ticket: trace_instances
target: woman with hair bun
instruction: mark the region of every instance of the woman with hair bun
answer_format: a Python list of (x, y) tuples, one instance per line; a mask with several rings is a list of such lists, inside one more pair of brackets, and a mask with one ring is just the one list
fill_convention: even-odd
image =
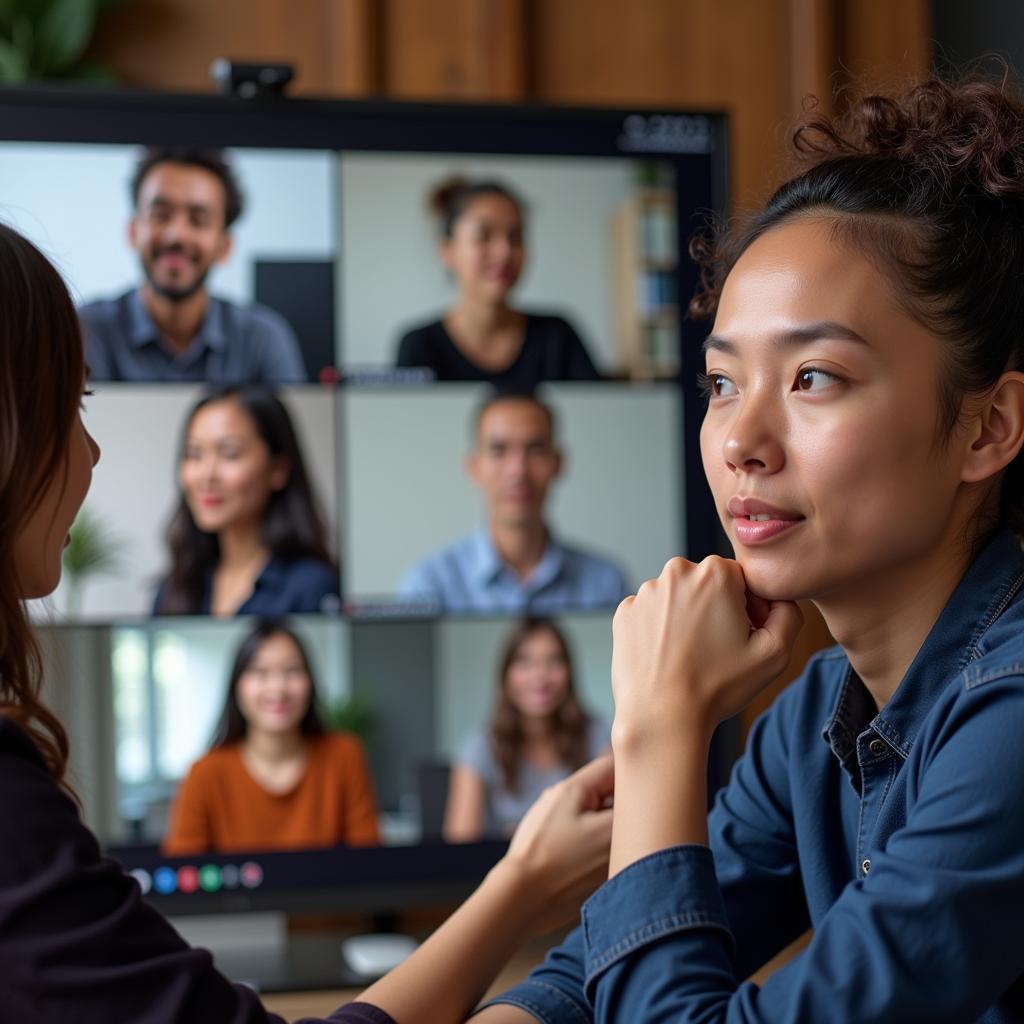
[(507, 187), (496, 181), (453, 178), (439, 185), (431, 195), (431, 207), (441, 224), (440, 258), (459, 289), (456, 303), (438, 320), (408, 331), (400, 340), (397, 366), (430, 368), (438, 381), (482, 381), (521, 393), (532, 392), (542, 381), (597, 380), (602, 379), (574, 328), (561, 316), (516, 310), (511, 304), (511, 294), (522, 273), (525, 261), (523, 202)]
[[(583, 907), (583, 925), (529, 979), (475, 1019), (481, 1024), (595, 1019), (604, 1022), (1004, 1022), (1024, 1020), (1024, 742), (1024, 552), (1024, 105), (1004, 84), (930, 81), (898, 97), (869, 96), (835, 119), (811, 116), (795, 133), (799, 171), (746, 223), (697, 248), (707, 274), (693, 311), (715, 318), (705, 345), (708, 405), (700, 437), (704, 466), (735, 560), (674, 561), (619, 607), (613, 626), (615, 804), (609, 881)], [(815, 657), (753, 727), (746, 752), (707, 815), (707, 754), (713, 728), (745, 706), (783, 670), (801, 623), (798, 600), (814, 601), (839, 645)], [(745, 979), (810, 928), (810, 943), (761, 985)]]
[(493, 712), (487, 727), (469, 735), (462, 744), (452, 775), (443, 834), (449, 842), (475, 841), (485, 836), (508, 836), (544, 789), (609, 749), (608, 724), (586, 714), (575, 692), (572, 662), (566, 638), (551, 619), (529, 618), (513, 627), (502, 648)]
[(291, 417), (281, 399), (260, 384), (223, 387), (204, 396), (190, 411), (183, 430), (178, 469), (180, 500), (167, 531), (170, 567), (154, 601), (154, 614), (260, 615), (266, 617), (337, 610), (339, 602), (338, 572), (329, 553), (326, 532)]
[[(474, 1024), (609, 1022), (1008, 1022), (1024, 1020), (1024, 742), (1024, 462), (1024, 104), (1003, 84), (932, 81), (896, 97), (867, 97), (838, 119), (811, 118), (796, 134), (803, 166), (750, 222), (704, 247), (705, 287), (694, 309), (715, 317), (705, 348), (708, 407), (700, 438), (705, 471), (736, 559), (675, 560), (619, 607), (613, 623), (614, 802), (609, 879), (583, 906), (583, 922), (526, 981), (473, 1015)], [(130, 924), (148, 916), (111, 865), (103, 867), (27, 737), (0, 722), (7, 855), (0, 862), (0, 974), (87, 1019), (143, 1019), (128, 1002), (160, 977), (162, 993), (183, 993), (189, 969), (197, 971), (193, 997), (218, 990), (207, 962), (153, 926), (133, 943)], [(510, 847), (510, 872), (486, 883), (414, 956), (362, 995), (400, 1024), (457, 1020), (474, 1012), (467, 991), (536, 909), (536, 889), (518, 858), (559, 834), (558, 788), (532, 808)], [(21, 512), (0, 531), (0, 553), (19, 556), (3, 613), (16, 673), (24, 670), (27, 627), (17, 599), (51, 591), (59, 574), (59, 541), (86, 487), (91, 450), (70, 405), (73, 374), (62, 392), (65, 432), (41, 457), (60, 470), (37, 502), (3, 476), (2, 497)], [(754, 726), (746, 752), (707, 815), (707, 750), (715, 726), (740, 710), (784, 669), (799, 629), (801, 598), (815, 601), (839, 645), (815, 658)], [(760, 985), (746, 978), (810, 928), (809, 945)], [(106, 1017), (83, 1016), (82, 991), (102, 976), (111, 1002)], [(576, 809), (601, 807), (608, 779), (577, 777)], [(47, 360), (16, 331), (0, 347), (5, 359)], [(2, 466), (25, 467), (5, 407)], [(32, 1005), (4, 990), (10, 1019), (44, 1020)], [(4, 660), (3, 681), (18, 706), (32, 691)], [(15, 396), (54, 395), (57, 379), (47, 373)], [(176, 1019), (200, 1019), (187, 1004)]]

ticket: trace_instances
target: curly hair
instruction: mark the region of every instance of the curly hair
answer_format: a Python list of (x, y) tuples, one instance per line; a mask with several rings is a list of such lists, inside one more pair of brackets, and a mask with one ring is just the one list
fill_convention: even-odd
[[(700, 285), (689, 307), (691, 317), (713, 317), (725, 279), (747, 247), (771, 228), (799, 217), (821, 217), (829, 222), (835, 237), (878, 263), (905, 311), (946, 342), (940, 387), (941, 431), (948, 438), (957, 422), (965, 395), (986, 392), (1006, 370), (1024, 368), (1024, 117), (1024, 104), (1007, 83), (976, 79), (952, 83), (932, 78), (897, 96), (867, 95), (833, 118), (811, 111), (793, 129), (792, 144), (798, 172), (777, 190), (762, 210), (744, 222), (697, 235), (689, 250), (701, 269)], [(1024, 460), (1020, 455), (1003, 474), (999, 523), (1024, 534)]]

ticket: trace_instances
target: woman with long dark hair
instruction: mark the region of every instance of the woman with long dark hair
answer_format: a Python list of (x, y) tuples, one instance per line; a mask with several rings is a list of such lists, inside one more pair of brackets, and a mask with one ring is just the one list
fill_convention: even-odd
[(565, 636), (552, 620), (530, 617), (512, 628), (504, 643), (498, 671), (493, 709), (489, 725), (464, 739), (452, 771), (444, 829), (445, 838), (450, 842), (475, 841), (486, 835), (509, 835), (542, 791), (609, 748), (609, 725), (587, 714), (576, 696), (572, 660)]
[(226, 852), (265, 849), (295, 849), (347, 845), (375, 845), (380, 841), (373, 785), (362, 744), (353, 734), (326, 730), (318, 710), (316, 688), (308, 657), (299, 637), (279, 621), (259, 622), (240, 644), (234, 660), (223, 709), (210, 751), (194, 764), (179, 788), (163, 848), (168, 855), (189, 855), (206, 851)]
[[(100, 851), (65, 783), (68, 749), (65, 730), (41, 702), (42, 660), (24, 602), (51, 594), (60, 580), (62, 547), (87, 491), (100, 452), (79, 416), (85, 379), (80, 329), (73, 305), (60, 276), (37, 249), (10, 228), (0, 227), (0, 546), (0, 1017), (15, 1022), (105, 1024), (114, 1021), (187, 1021), (191, 1024), (284, 1024), (263, 1009), (251, 987), (232, 984), (215, 969), (209, 952), (192, 948), (143, 898), (137, 882)], [(469, 1012), (505, 961), (529, 935), (575, 917), (581, 899), (606, 871), (611, 812), (600, 808), (611, 787), (610, 763), (592, 764), (548, 794), (519, 831), (508, 852), (473, 895), (398, 971), (375, 988), (375, 1002), (395, 1012), (400, 1023), (457, 1021)], [(339, 1009), (328, 1018), (335, 1024), (388, 1024), (395, 1018), (375, 1006), (356, 1003)], [(410, 1013), (405, 1004), (412, 997), (420, 1008)]]
[(520, 311), (512, 305), (512, 293), (525, 266), (524, 203), (508, 186), (490, 179), (467, 180), (457, 177), (441, 183), (432, 192), (429, 203), (442, 229), (438, 254), (459, 290), (454, 304), (437, 320), (408, 330), (399, 341), (397, 366), (429, 368), (440, 381), (486, 381), (503, 389), (528, 392), (544, 381), (602, 379), (576, 331), (564, 317), (548, 313)]
[(251, 614), (272, 616), (337, 609), (339, 597), (338, 571), (331, 557), (325, 529), (290, 415), (280, 398), (260, 384), (224, 387), (203, 397), (190, 411), (183, 431), (178, 468), (180, 499), (167, 532), (171, 568), (159, 589), (154, 606), (155, 614)]

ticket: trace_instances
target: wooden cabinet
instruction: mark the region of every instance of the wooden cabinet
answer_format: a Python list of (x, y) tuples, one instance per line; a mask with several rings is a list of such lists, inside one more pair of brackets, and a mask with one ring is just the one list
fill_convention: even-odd
[(730, 117), (732, 196), (737, 209), (761, 201), (778, 178), (784, 164), (786, 128), (798, 114), (803, 97), (813, 91), (829, 110), (833, 91), (855, 74), (872, 83), (901, 80), (926, 72), (931, 63), (930, 0), (727, 0), (313, 0), (136, 0), (109, 12), (89, 55), (108, 64), (128, 85), (212, 91), (207, 71), (213, 58), (292, 63), (296, 68), (295, 95), (383, 96), (446, 100), (543, 101), (568, 104), (657, 106), (725, 111)]

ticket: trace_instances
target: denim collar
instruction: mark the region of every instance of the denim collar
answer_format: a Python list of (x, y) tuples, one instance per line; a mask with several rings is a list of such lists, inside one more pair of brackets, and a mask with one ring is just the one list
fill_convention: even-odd
[(869, 693), (848, 663), (833, 712), (823, 728), (822, 736), (847, 771), (856, 771), (856, 738), (870, 727), (904, 759), (908, 757), (916, 736), (932, 706), (954, 677), (980, 656), (980, 641), (1024, 583), (1024, 554), (1016, 534), (1001, 530), (986, 546), (961, 579), (889, 702), (877, 715)]
[[(131, 344), (137, 349), (160, 341), (160, 331), (145, 308), (140, 289), (136, 289), (129, 294), (126, 306), (128, 325), (128, 337)], [(187, 350), (188, 355), (206, 348), (214, 350), (222, 350), (228, 341), (224, 326), (224, 316), (221, 302), (212, 296), (208, 296), (206, 311), (199, 330)]]
[[(504, 573), (510, 571), (502, 559), (493, 542), (487, 524), (481, 524), (474, 533), (472, 539), (472, 573), (481, 587), (493, 586), (498, 583)], [(541, 558), (527, 580), (523, 582), (523, 588), (532, 592), (539, 590), (553, 581), (561, 574), (564, 562), (564, 550), (549, 533), (549, 539)]]

